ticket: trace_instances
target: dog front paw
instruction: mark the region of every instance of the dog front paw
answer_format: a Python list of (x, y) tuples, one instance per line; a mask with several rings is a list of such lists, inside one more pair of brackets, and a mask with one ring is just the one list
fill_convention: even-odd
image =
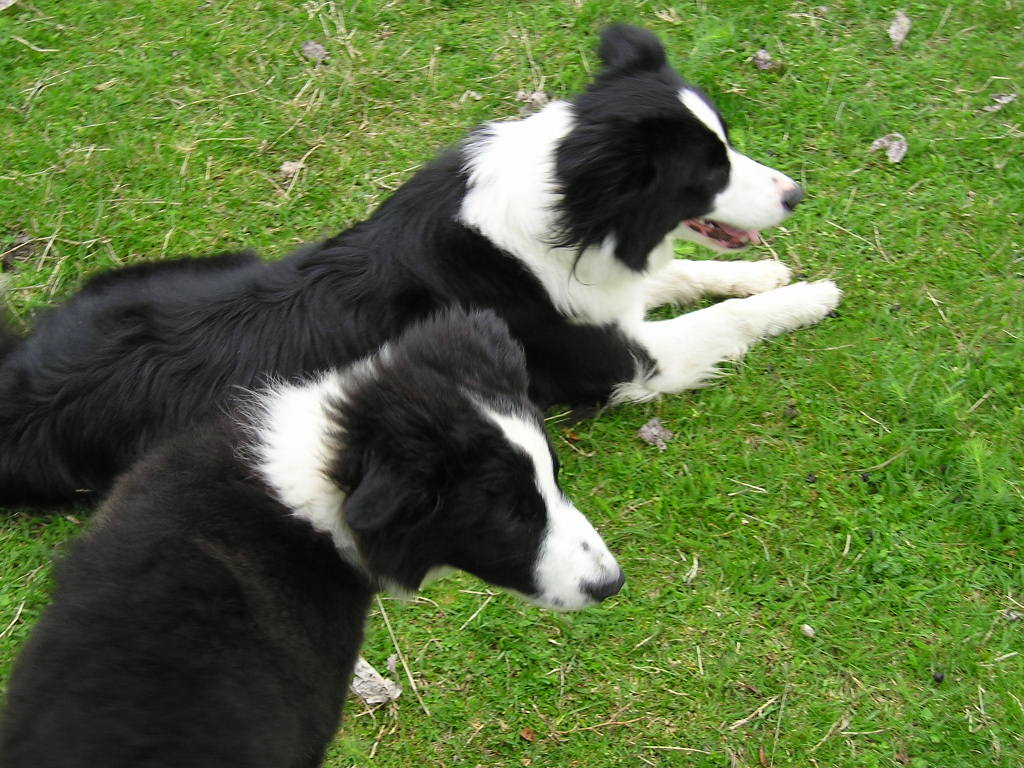
[(741, 297), (759, 294), (787, 285), (791, 278), (791, 269), (785, 264), (779, 261), (771, 260), (763, 260), (754, 262), (740, 262), (733, 265), (737, 272), (733, 277), (729, 295)]

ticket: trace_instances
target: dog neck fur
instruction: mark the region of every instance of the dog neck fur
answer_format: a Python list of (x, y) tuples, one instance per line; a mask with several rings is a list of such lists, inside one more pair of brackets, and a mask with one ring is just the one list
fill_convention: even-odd
[[(339, 428), (330, 411), (331, 403), (344, 402), (347, 373), (332, 371), (310, 382), (280, 386), (260, 396), (258, 414), (254, 427), (256, 433), (252, 452), (258, 472), (273, 490), (278, 499), (297, 517), (308, 522), (316, 530), (330, 535), (341, 557), (365, 574), (366, 570), (352, 532), (344, 520), (343, 507), (346, 495), (329, 476), (326, 470), (341, 448)], [(357, 365), (373, 366), (373, 361)]]
[[(644, 308), (641, 280), (615, 257), (615, 242), (612, 236), (596, 247), (587, 248), (577, 262), (576, 248), (554, 246), (559, 195), (555, 170), (555, 155), (559, 143), (576, 125), (571, 102), (554, 101), (539, 112), (521, 121), (492, 122), (477, 131), (464, 147), (468, 187), (460, 212), (460, 222), (480, 232), (498, 247), (519, 259), (540, 281), (555, 306), (568, 317), (589, 324), (615, 324), (626, 318), (642, 319)], [(655, 269), (673, 257), (670, 239), (653, 252), (648, 269)]]
[[(342, 447), (342, 434), (331, 409), (334, 404), (344, 403), (347, 387), (353, 377), (373, 376), (379, 360), (388, 358), (389, 348), (386, 344), (377, 355), (358, 362), (343, 370), (328, 372), (309, 382), (279, 386), (260, 396), (253, 421), (255, 437), (250, 453), (258, 472), (273, 490), (279, 501), (291, 510), (294, 516), (307, 522), (316, 530), (330, 536), (339, 555), (378, 587), (400, 598), (409, 598), (412, 593), (397, 583), (370, 572), (361, 555), (353, 533), (345, 521), (344, 506), (346, 495), (329, 476), (328, 469)], [(428, 572), (421, 587), (448, 575), (454, 569), (440, 565)]]

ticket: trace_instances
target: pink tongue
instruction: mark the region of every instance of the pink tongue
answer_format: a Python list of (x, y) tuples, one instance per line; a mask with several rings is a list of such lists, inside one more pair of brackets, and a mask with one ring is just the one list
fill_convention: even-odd
[(752, 244), (756, 245), (761, 243), (759, 232), (755, 230), (745, 231), (717, 221), (713, 222), (721, 229), (732, 236), (740, 238), (747, 238)]

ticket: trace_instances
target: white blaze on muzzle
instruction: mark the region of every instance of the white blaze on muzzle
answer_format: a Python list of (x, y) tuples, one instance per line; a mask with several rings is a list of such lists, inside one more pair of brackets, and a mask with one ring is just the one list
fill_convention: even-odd
[(730, 146), (725, 134), (724, 127), (717, 113), (698, 92), (688, 89), (682, 89), (679, 96), (682, 103), (705, 127), (719, 138), (725, 146), (730, 167), (728, 184), (713, 200), (712, 209), (700, 219), (683, 222), (675, 234), (723, 250), (729, 250), (750, 243), (759, 243), (759, 230), (776, 226), (786, 219), (803, 197), (802, 190), (795, 181), (781, 171), (764, 165), (737, 151)]
[(518, 416), (502, 414), (486, 408), (484, 412), (499, 426), (508, 441), (525, 452), (533, 464), (536, 486), (546, 506), (547, 523), (539, 549), (534, 570), (535, 594), (523, 596), (541, 606), (557, 610), (576, 610), (598, 602), (618, 592), (624, 582), (622, 571), (601, 537), (585, 517), (562, 493), (557, 486), (547, 440), (538, 425)]

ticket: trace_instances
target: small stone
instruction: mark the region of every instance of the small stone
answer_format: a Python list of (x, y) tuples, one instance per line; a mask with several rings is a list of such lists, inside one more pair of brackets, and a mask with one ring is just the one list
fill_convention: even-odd
[(768, 50), (762, 48), (757, 51), (750, 59), (757, 69), (763, 71), (772, 71), (782, 69), (782, 65), (774, 60)]
[(641, 427), (636, 434), (642, 440), (657, 447), (661, 451), (665, 451), (667, 447), (666, 443), (673, 439), (673, 433), (664, 427), (660, 419), (654, 417)]
[(308, 59), (318, 64), (322, 63), (327, 59), (328, 55), (327, 49), (321, 44), (312, 40), (308, 40), (301, 45), (300, 52)]
[(902, 45), (908, 34), (911, 28), (912, 24), (910, 19), (902, 10), (898, 10), (888, 29), (888, 33), (893, 45), (894, 49), (899, 49)]
[(908, 150), (908, 143), (905, 137), (899, 133), (889, 133), (873, 141), (870, 147), (871, 151), (885, 150), (886, 156), (890, 163), (900, 163), (906, 155)]
[(816, 632), (814, 628), (807, 624), (803, 624), (800, 626), (800, 630), (803, 635), (809, 638), (813, 638), (816, 636)]
[(932, 677), (935, 683), (941, 684), (944, 680), (944, 673), (940, 670), (934, 672)]
[(1002, 94), (993, 94), (991, 99), (995, 102), (994, 104), (982, 107), (983, 110), (989, 112), (996, 112), (1000, 110), (1006, 105), (1011, 103), (1017, 99), (1017, 94), (1011, 93), (1004, 93)]
[(363, 701), (367, 706), (375, 706), (395, 700), (402, 694), (401, 686), (391, 680), (384, 678), (363, 658), (359, 657), (353, 671), (353, 676), (350, 684), (352, 689)]
[(284, 161), (280, 167), (279, 172), (283, 178), (288, 179), (292, 178), (301, 170), (306, 166), (300, 161)]
[(752, 56), (752, 61), (758, 69), (767, 69), (771, 66), (772, 60), (771, 54), (765, 49), (760, 49)]

